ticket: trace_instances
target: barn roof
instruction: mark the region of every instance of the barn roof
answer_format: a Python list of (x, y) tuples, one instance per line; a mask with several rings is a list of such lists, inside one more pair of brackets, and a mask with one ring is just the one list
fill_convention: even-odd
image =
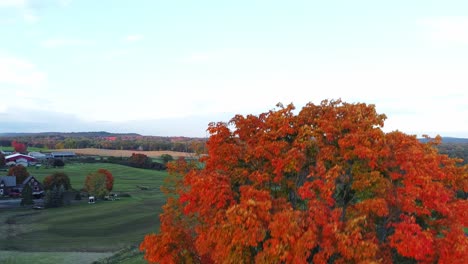
[(22, 157), (23, 158), (25, 158), (29, 160), (35, 160), (37, 159), (31, 156), (18, 153), (14, 153), (14, 154), (6, 156), (5, 155), (5, 160), (10, 160)]
[(34, 157), (38, 158), (41, 157), (46, 157), (46, 154), (39, 152), (29, 152), (28, 155)]
[(0, 176), (0, 182), (2, 182), (3, 181), (7, 187), (12, 187), (16, 186), (16, 177), (14, 176)]
[(64, 151), (62, 152), (52, 152), (51, 155), (55, 157), (69, 156), (73, 156), (77, 155), (73, 152), (68, 152)]

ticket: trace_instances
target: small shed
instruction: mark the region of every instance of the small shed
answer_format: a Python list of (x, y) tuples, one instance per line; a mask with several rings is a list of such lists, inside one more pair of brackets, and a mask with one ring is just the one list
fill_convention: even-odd
[(95, 197), (93, 196), (89, 196), (88, 200), (89, 198), (88, 203), (90, 204), (94, 204), (95, 202)]

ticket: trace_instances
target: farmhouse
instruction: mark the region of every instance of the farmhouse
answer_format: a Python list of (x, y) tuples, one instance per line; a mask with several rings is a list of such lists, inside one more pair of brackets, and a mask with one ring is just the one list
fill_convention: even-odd
[(37, 198), (41, 197), (44, 193), (44, 189), (42, 184), (33, 176), (30, 176), (24, 180), (22, 184), (16, 186), (21, 191), (27, 185), (29, 185), (31, 188), (33, 196)]
[(28, 185), (31, 187), (32, 193), (35, 198), (40, 198), (44, 193), (43, 185), (33, 176), (30, 176), (24, 180), (21, 184), (17, 184), (15, 176), (0, 176), (0, 196), (5, 195), (9, 195), (20, 194), (25, 186)]
[(11, 155), (5, 156), (5, 161), (6, 165), (22, 165), (26, 167), (30, 165), (34, 165), (37, 161), (37, 159), (31, 156), (18, 153), (16, 153)]
[(14, 176), (0, 176), (0, 196), (7, 195), (9, 195), (12, 190), (12, 189), (16, 187), (16, 177)]

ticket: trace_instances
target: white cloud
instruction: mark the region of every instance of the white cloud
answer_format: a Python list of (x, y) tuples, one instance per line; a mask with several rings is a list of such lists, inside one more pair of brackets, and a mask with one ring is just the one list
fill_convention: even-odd
[(19, 12), (11, 12), (8, 17), (3, 19), (9, 22), (15, 22), (21, 19), (25, 22), (31, 24), (37, 23), (40, 18), (41, 10), (45, 7), (66, 7), (71, 4), (72, 0), (0, 0), (0, 8), (6, 8), (15, 9)]
[[(9, 116), (11, 108), (20, 105), (29, 109), (45, 109), (49, 108), (49, 99), (47, 93), (47, 75), (43, 72), (39, 70), (37, 66), (27, 60), (15, 57), (10, 55), (0, 54), (0, 88), (0, 98), (2, 98), (2, 102), (0, 105), (0, 113), (5, 113)], [(3, 118), (0, 118), (1, 122), (7, 121)]]
[(8, 108), (8, 106), (4, 103), (0, 103), (0, 114), (2, 113), (6, 113)]
[(33, 12), (30, 10), (27, 10), (23, 11), (23, 17), (24, 21), (25, 21), (29, 23), (35, 23), (39, 20), (39, 16), (38, 16)]
[(17, 13), (13, 12), (8, 16), (8, 19), (13, 22), (17, 20), (18, 20), (18, 16), (24, 21), (31, 24), (35, 23), (39, 20), (39, 16), (36, 14), (36, 10), (31, 6), (31, 1), (23, 0), (0, 0), (0, 8), (10, 8), (18, 10), (18, 12)]
[(46, 74), (38, 70), (36, 66), (28, 61), (21, 59), (9, 56), (4, 56), (0, 55), (0, 84), (21, 85), (32, 87), (38, 87), (44, 84), (46, 80)]
[(56, 39), (48, 39), (41, 42), (41, 46), (45, 47), (46, 48), (54, 48), (64, 46), (86, 46), (94, 44), (94, 42), (89, 40), (75, 39), (58, 38)]
[(0, 0), (0, 7), (12, 7), (21, 8), (26, 6), (26, 0)]
[(132, 34), (134, 35), (129, 35), (125, 37), (125, 40), (129, 42), (135, 42), (143, 40), (144, 36), (140, 34)]
[(63, 7), (69, 6), (72, 2), (72, 0), (57, 0), (58, 4)]
[(209, 51), (194, 52), (185, 56), (178, 61), (189, 64), (194, 63), (217, 62), (224, 61), (222, 62), (231, 61), (237, 61), (245, 59), (245, 54), (242, 54), (239, 50), (230, 48), (223, 49)]
[(445, 17), (438, 17), (419, 20), (418, 23), (424, 26), (429, 30), (428, 35), (431, 40), (438, 42), (449, 43), (468, 44), (468, 16), (449, 16)]
[(211, 60), (209, 59), (213, 59), (213, 56), (207, 53), (195, 53), (190, 55), (185, 59), (182, 61), (187, 62), (205, 62)]

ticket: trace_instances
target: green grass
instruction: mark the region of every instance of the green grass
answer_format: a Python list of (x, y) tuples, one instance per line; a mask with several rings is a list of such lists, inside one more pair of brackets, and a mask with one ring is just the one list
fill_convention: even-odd
[[(122, 197), (116, 201), (99, 201), (95, 204), (89, 204), (83, 200), (61, 208), (41, 210), (34, 210), (21, 208), (13, 209), (0, 209), (0, 250), (40, 252), (113, 252), (130, 245), (138, 245), (146, 234), (158, 231), (161, 207), (165, 202), (165, 195), (159, 190), (167, 174), (164, 172), (140, 169), (119, 165), (107, 164), (70, 164), (61, 169), (30, 168), (29, 172), (38, 179), (42, 181), (44, 177), (58, 171), (66, 173), (70, 177), (72, 188), (81, 189), (87, 174), (101, 168), (108, 169), (114, 175), (114, 191), (128, 193), (132, 197)], [(133, 258), (135, 262), (123, 262), (127, 263), (139, 263), (143, 255), (135, 255), (124, 261), (129, 261)], [(149, 187), (149, 190), (140, 190), (136, 185)], [(27, 262), (7, 262), (11, 263), (29, 263)], [(63, 263), (50, 261), (46, 263)], [(50, 253), (44, 253), (46, 258)], [(78, 263), (73, 261), (64, 263)]]
[[(29, 147), (27, 148), (27, 152), (35, 152), (46, 151), (50, 151), (50, 149), (45, 148)], [(14, 149), (12, 146), (0, 146), (0, 150), (7, 151), (11, 152), (15, 150)]]
[(72, 252), (29, 252), (7, 251), (0, 251), (0, 263), (9, 264), (15, 264), (32, 263), (39, 264), (62, 263), (66, 263), (87, 264), (109, 256), (112, 253), (94, 253)]
[(113, 255), (99, 260), (94, 263), (97, 264), (109, 264), (113, 263), (126, 264), (142, 264), (147, 263), (144, 259), (144, 253), (140, 252), (137, 246), (130, 246), (132, 247), (127, 247), (117, 252)]

